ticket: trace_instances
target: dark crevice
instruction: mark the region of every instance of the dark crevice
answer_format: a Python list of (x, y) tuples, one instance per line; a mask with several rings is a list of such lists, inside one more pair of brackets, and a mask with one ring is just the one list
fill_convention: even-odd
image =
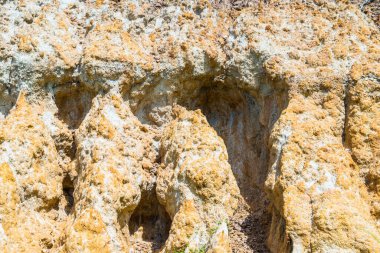
[(73, 182), (67, 174), (64, 179), (62, 185), (64, 197), (66, 201), (66, 205), (64, 211), (65, 209), (66, 214), (69, 214), (71, 211), (74, 205), (74, 199), (73, 195), (74, 191), (74, 186)]
[(157, 199), (155, 191), (143, 193), (142, 197), (138, 206), (137, 206), (129, 220), (128, 226), (131, 237), (131, 242), (135, 249), (141, 252), (155, 252), (161, 248), (165, 243), (169, 235), (169, 231), (171, 226), (171, 219), (163, 206), (161, 206)]

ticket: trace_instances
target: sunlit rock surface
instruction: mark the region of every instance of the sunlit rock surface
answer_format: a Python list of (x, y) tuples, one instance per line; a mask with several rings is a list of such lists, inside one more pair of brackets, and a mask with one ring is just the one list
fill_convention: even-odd
[[(40, 1), (6, 1), (0, 3), (0, 252), (7, 252), (324, 252), (380, 252), (380, 34), (375, 22), (377, 0), (364, 5), (325, 0), (253, 2), (246, 5), (234, 0), (229, 4), (212, 1), (80, 1), (62, 0)], [(359, 8), (374, 10), (368, 17)]]

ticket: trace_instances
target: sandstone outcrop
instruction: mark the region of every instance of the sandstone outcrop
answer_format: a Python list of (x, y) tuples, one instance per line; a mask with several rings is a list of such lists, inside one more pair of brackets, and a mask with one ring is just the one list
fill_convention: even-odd
[(163, 131), (162, 144), (162, 161), (165, 166), (158, 171), (157, 182), (157, 197), (168, 212), (173, 221), (173, 226), (163, 252), (174, 252), (180, 250), (190, 250), (207, 249), (211, 252), (231, 252), (228, 240), (227, 221), (236, 209), (238, 201), (239, 190), (229, 164), (226, 148), (222, 140), (208, 124), (206, 119), (199, 110), (190, 113), (183, 108), (174, 108), (176, 116), (175, 120)]
[[(320, 252), (380, 252), (380, 33), (376, 23), (377, 0), (369, 2), (317, 0), (229, 2), (201, 0), (187, 1), (72, 1), (4, 0), (0, 5), (0, 252)], [(367, 17), (360, 9), (373, 11)]]

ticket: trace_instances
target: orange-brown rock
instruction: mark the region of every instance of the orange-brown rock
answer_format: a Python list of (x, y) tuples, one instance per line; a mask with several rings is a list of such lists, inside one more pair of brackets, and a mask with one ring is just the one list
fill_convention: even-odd
[(0, 252), (323, 252), (380, 252), (380, 34), (376, 23), (377, 1), (296, 0), (292, 1), (224, 1), (199, 0), (183, 1), (137, 1), (4, 0), (0, 5)]

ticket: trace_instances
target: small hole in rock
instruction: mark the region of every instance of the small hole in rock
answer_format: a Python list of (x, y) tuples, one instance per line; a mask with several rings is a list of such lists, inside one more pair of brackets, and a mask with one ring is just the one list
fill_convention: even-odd
[(141, 200), (139, 204), (132, 215), (129, 221), (129, 232), (131, 236), (131, 242), (136, 252), (157, 252), (164, 244), (168, 237), (171, 224), (171, 220), (169, 216), (163, 207), (159, 203), (154, 193), (149, 193), (144, 195), (143, 195)]
[(61, 86), (56, 88), (54, 92), (55, 102), (58, 108), (58, 116), (61, 120), (67, 124), (70, 129), (74, 129), (78, 128), (88, 112), (90, 110), (92, 101), (96, 94), (94, 91), (81, 84), (73, 83), (74, 84)]
[(64, 196), (66, 200), (65, 212), (68, 214), (72, 211), (71, 210), (74, 205), (74, 200), (73, 196), (74, 188), (73, 182), (67, 174), (64, 179), (62, 184), (63, 192)]

